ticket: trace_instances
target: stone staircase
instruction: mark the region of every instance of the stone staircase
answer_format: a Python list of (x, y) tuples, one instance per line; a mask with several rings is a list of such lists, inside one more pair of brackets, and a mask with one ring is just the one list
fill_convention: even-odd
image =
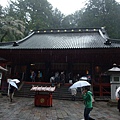
[[(48, 87), (52, 85), (49, 83), (42, 83), (38, 82), (34, 83), (28, 82), (23, 82), (20, 86), (18, 90), (18, 91), (15, 92), (15, 96), (20, 97), (34, 97), (35, 96), (35, 92), (34, 91), (30, 91), (30, 90), (32, 87), (32, 85), (37, 86), (45, 86), (43, 87), (48, 86)], [(67, 100), (71, 100), (71, 94), (69, 90), (68, 90), (70, 86), (70, 84), (64, 84), (66, 85), (59, 87), (61, 88), (56, 88), (52, 95), (53, 95), (53, 99)], [(82, 98), (80, 92), (77, 92), (76, 99), (77, 100), (82, 100)]]

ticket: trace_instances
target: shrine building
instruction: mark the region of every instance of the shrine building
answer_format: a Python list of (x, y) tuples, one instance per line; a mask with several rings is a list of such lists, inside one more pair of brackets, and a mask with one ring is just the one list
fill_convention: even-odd
[(36, 72), (36, 77), (35, 82), (39, 82), (37, 74), (39, 70), (41, 74), (41, 82), (50, 82), (50, 77), (54, 75), (57, 72), (61, 73), (63, 70), (65, 74), (65, 83), (69, 83), (69, 79), (74, 79), (78, 73), (80, 77), (85, 76), (90, 77), (90, 81), (93, 86), (94, 94), (98, 96), (110, 95), (110, 77), (107, 73), (107, 70), (111, 68), (114, 63), (120, 66), (120, 40), (116, 39), (110, 39), (107, 33), (103, 27), (100, 28), (85, 28), (63, 29), (57, 29), (37, 30), (33, 31), (26, 37), (20, 40), (11, 42), (4, 42), (0, 43), (0, 57), (4, 61), (0, 61), (0, 65), (8, 69), (8, 73), (4, 73), (4, 76), (2, 82), (2, 86), (3, 88), (7, 78), (17, 78), (23, 81), (31, 82), (30, 76), (32, 71)]

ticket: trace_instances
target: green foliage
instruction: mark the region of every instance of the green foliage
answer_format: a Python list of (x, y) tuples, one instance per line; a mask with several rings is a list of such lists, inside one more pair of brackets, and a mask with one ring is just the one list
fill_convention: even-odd
[(52, 29), (55, 28), (62, 28), (63, 27), (62, 24), (64, 17), (64, 15), (56, 8), (54, 11), (53, 9), (51, 22), (50, 25), (51, 23), (51, 27)]
[(1, 42), (10, 41), (14, 41), (24, 37), (25, 28), (24, 23), (24, 22), (18, 19), (16, 19), (8, 15), (6, 11), (8, 10), (6, 9), (2, 9), (4, 8), (0, 7), (0, 40)]
[[(27, 29), (27, 31), (33, 30), (48, 29), (46, 28), (61, 27), (59, 26), (61, 25), (57, 24), (58, 23), (59, 23), (58, 21), (60, 21), (61, 15), (62, 14), (58, 11), (53, 11), (53, 9), (52, 5), (48, 2), (46, 1), (48, 0), (17, 0), (16, 2), (12, 2), (12, 12), (14, 12), (14, 15), (18, 17), (18, 18), (26, 23), (26, 25), (25, 25)], [(56, 13), (58, 14), (57, 17), (53, 15), (57, 14)], [(56, 25), (55, 23), (57, 20), (57, 22)], [(11, 9), (11, 5), (10, 8), (8, 9)]]
[(112, 38), (120, 38), (120, 23), (119, 25), (120, 17), (120, 12), (119, 14), (120, 8), (120, 4), (119, 4), (114, 0), (86, 0), (86, 4), (84, 8), (78, 11), (77, 11), (73, 14), (66, 16), (60, 12), (57, 8), (53, 10), (53, 6), (46, 0), (19, 0), (13, 1), (11, 0), (11, 1), (8, 7), (4, 8), (3, 9), (1, 5), (0, 8), (0, 35), (1, 41), (11, 41), (23, 38), (25, 36), (27, 36), (30, 30), (52, 29), (63, 28), (80, 28), (85, 27), (83, 28), (96, 27), (101, 27), (105, 26), (109, 36)]
[(120, 5), (114, 0), (89, 0), (89, 3), (88, 1), (87, 6), (83, 13), (83, 14), (79, 20), (78, 25), (78, 27), (100, 27), (105, 26), (108, 33), (110, 37), (115, 38), (120, 38), (120, 33), (119, 35), (120, 29), (119, 31), (120, 25), (119, 26), (120, 16), (120, 12), (119, 14), (120, 9)]
[(2, 43), (4, 39), (6, 41), (5, 37), (7, 36), (7, 38), (11, 38), (10, 42), (11, 41), (15, 41), (16, 40), (24, 37), (24, 33), (25, 29), (24, 24), (23, 22), (19, 20), (15, 20), (14, 18), (8, 16), (4, 16), (4, 17), (0, 19), (2, 33), (1, 31), (2, 36), (1, 34), (2, 38), (1, 36), (1, 41)]

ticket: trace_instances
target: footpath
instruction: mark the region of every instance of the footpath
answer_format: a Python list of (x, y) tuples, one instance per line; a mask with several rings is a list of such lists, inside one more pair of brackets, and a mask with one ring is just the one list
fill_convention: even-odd
[[(83, 101), (75, 101), (59, 100), (53, 99), (53, 106), (51, 107), (35, 107), (34, 104), (34, 98), (28, 98), (18, 97), (14, 97), (14, 99), (12, 103), (10, 102), (8, 97), (6, 96), (4, 96), (0, 98), (0, 120), (81, 120), (83, 117), (84, 106)], [(117, 108), (115, 107), (111, 107), (107, 105), (107, 102), (99, 101), (100, 102), (95, 102), (93, 106), (94, 106), (94, 108), (91, 113), (91, 116), (97, 120), (120, 120), (120, 113), (119, 113)]]

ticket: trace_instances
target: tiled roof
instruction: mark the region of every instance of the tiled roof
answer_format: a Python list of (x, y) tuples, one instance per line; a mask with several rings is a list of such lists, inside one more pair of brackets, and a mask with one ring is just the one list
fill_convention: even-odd
[(49, 30), (33, 31), (30, 35), (23, 39), (15, 42), (13, 46), (13, 42), (7, 43), (0, 43), (0, 49), (74, 49), (91, 48), (113, 48), (120, 47), (120, 42), (117, 40), (110, 40), (110, 39), (107, 35), (103, 29), (99, 28), (95, 29), (91, 28), (87, 29), (83, 28), (85, 29), (62, 29), (56, 30), (58, 29), (53, 30)]

